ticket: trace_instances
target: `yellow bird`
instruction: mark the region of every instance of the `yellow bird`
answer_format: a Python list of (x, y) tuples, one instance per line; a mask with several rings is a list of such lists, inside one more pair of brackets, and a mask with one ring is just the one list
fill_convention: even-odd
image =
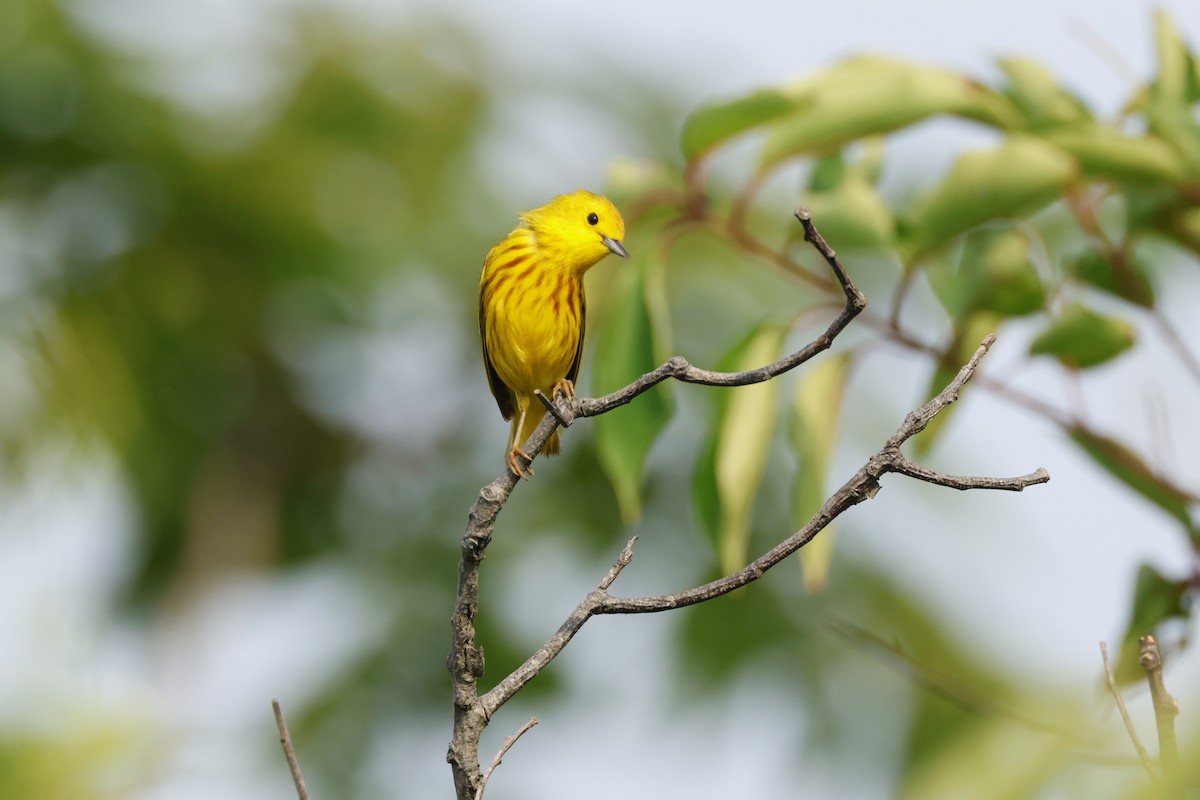
[[(574, 397), (574, 384), (579, 374), (585, 331), (584, 273), (609, 253), (629, 257), (621, 241), (626, 231), (621, 215), (609, 199), (580, 189), (572, 194), (560, 195), (541, 207), (518, 215), (521, 221), (506, 237), (490, 249), (484, 261), (479, 290), (479, 319), (484, 363), (490, 387), (504, 419), (512, 421), (506, 452), (507, 465), (517, 476), (528, 477), (533, 470), (517, 461), (519, 455), (529, 462), (529, 456), (520, 448), (543, 418), (543, 407), (534, 392), (539, 391), (551, 399), (557, 390)], [(557, 429), (541, 451), (548, 455), (559, 453), (560, 439)]]

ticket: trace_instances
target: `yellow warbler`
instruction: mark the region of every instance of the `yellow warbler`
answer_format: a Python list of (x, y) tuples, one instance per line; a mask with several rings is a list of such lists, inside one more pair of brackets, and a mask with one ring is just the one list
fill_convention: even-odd
[[(530, 458), (520, 448), (543, 418), (543, 407), (534, 394), (539, 391), (551, 399), (557, 390), (573, 396), (582, 356), (585, 324), (584, 273), (609, 253), (629, 257), (622, 243), (625, 225), (616, 207), (606, 198), (580, 189), (572, 194), (558, 196), (545, 206), (518, 215), (522, 222), (487, 253), (480, 280), (479, 319), (484, 362), (489, 384), (504, 419), (512, 421), (506, 452), (507, 465), (518, 476), (532, 475), (532, 469), (521, 465), (516, 457)], [(560, 450), (559, 431), (555, 432), (541, 451), (551, 456)]]

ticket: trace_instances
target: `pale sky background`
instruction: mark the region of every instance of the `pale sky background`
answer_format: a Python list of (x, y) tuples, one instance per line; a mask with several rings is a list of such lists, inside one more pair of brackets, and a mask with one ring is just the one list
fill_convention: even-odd
[[(385, 627), (388, 615), (351, 590), (353, 578), (316, 570), (270, 581), (231, 585), (188, 613), (175, 641), (154, 644), (108, 618), (108, 596), (122, 576), (132, 512), (114, 471), (100, 462), (80, 475), (51, 453), (27, 483), (8, 483), (0, 495), (0, 716), (52, 730), (82, 716), (118, 713), (165, 723), (178, 736), (157, 782), (131, 800), (290, 798), (294, 794), (281, 765), (243, 747), (247, 736), (274, 736), (265, 703), (273, 695), (305, 697), (336, 667), (337, 657)], [(1152, 66), (1152, 8), (1165, 8), (1193, 45), (1200, 41), (1200, 3), (1061, 0), (858, 2), (562, 2), (516, 0), (500, 3), (351, 1), (325, 4), (360, 10), (365, 23), (405, 25), (439, 15), (465, 21), (493, 51), (500, 68), (485, 77), (496, 111), (482, 158), (489, 192), (503, 196), (509, 175), (523, 175), (515, 209), (576, 185), (602, 186), (608, 163), (631, 154), (618, 129), (582, 109), (570, 117), (549, 109), (534, 91), (544, 73), (587, 76), (614, 63), (654, 84), (674, 86), (680, 110), (788, 79), (855, 52), (871, 51), (918, 58), (992, 79), (997, 55), (1026, 55), (1038, 60), (1096, 107), (1111, 112)], [(980, 395), (955, 422), (975, 449), (941, 451), (945, 469), (984, 474), (1019, 474), (1045, 465), (1054, 481), (1021, 495), (941, 494), (934, 505), (896, 477), (886, 481), (881, 499), (853, 510), (853, 532), (837, 545), (860, 558), (897, 561), (918, 594), (946, 598), (948, 620), (989, 656), (1051, 682), (1099, 672), (1098, 640), (1116, 640), (1126, 619), (1133, 563), (1148, 559), (1168, 571), (1187, 557), (1169, 521), (1087, 469), (1056, 431), (1029, 416)], [(611, 685), (611, 653), (663, 652), (657, 618), (593, 621), (556, 666), (572, 692), (560, 707), (592, 715), (593, 739), (574, 735), (579, 718), (550, 716), (509, 755), (488, 797), (518, 797), (517, 786), (573, 786), (573, 798), (643, 797), (794, 796), (787, 776), (744, 768), (772, 756), (761, 739), (743, 740), (736, 732), (779, 729), (778, 747), (786, 747), (800, 723), (794, 709), (775, 708), (751, 679), (731, 688), (727, 702), (690, 720), (655, 704), (656, 684), (632, 682), (619, 706), (602, 702)], [(160, 84), (193, 105), (248, 108), (281, 77), (263, 69), (256, 51), (279, 36), (277, 15), (294, 0), (79, 0), (80, 11), (108, 37), (165, 59)], [(1150, 341), (1150, 356), (1105, 372), (1086, 385), (1093, 418), (1117, 425), (1129, 419), (1135, 442), (1152, 442), (1146, 405), (1162, 404), (1175, 434), (1174, 458), (1193, 486), (1200, 478), (1194, 389), (1153, 371), (1164, 362), (1161, 346)], [(406, 797), (449, 797), (448, 716), (437, 736), (409, 730), (378, 744), (378, 780), (401, 773)], [(869, 773), (848, 785), (844, 765), (807, 763), (799, 753), (779, 754), (794, 761), (810, 796), (876, 796)], [(1200, 341), (1200, 279), (1191, 268), (1178, 271), (1179, 292), (1164, 298), (1167, 313), (1193, 342)], [(1188, 718), (1200, 709), (1200, 666), (1194, 651), (1176, 666), (1172, 686)], [(894, 146), (936, 165), (953, 133), (933, 127)], [(595, 582), (563, 546), (562, 615)], [(868, 422), (885, 436), (896, 428), (925, 379), (923, 373), (896, 393), (895, 418)], [(899, 546), (885, 535), (897, 514), (911, 514), (911, 528), (931, 532)], [(1012, 362), (1024, 343), (1001, 341), (988, 364)], [(484, 752), (524, 719), (515, 713), (485, 740)], [(715, 718), (728, 734), (715, 745), (698, 728)], [(1044, 385), (1053, 372), (1032, 370), (1021, 378), (1023, 386)], [(579, 775), (579, 746), (585, 746), (595, 775)], [(833, 472), (845, 476), (862, 462), (852, 453)], [(633, 744), (602, 735), (617, 729), (632, 732)], [(352, 615), (364, 624), (345, 630), (336, 620)], [(1146, 732), (1152, 725), (1141, 703), (1135, 711)], [(547, 600), (517, 597), (518, 608)], [(705, 765), (682, 771), (663, 764)]]

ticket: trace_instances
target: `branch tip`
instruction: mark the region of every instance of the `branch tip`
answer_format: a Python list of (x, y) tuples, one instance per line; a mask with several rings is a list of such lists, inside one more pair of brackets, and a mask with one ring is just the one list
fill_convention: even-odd
[(272, 707), (277, 727), (280, 737), (280, 742), (296, 789), (298, 800), (308, 800), (308, 793), (292, 743), (280, 703), (277, 698), (272, 698)]
[(560, 410), (554, 401), (549, 398), (540, 390), (535, 390), (534, 393), (538, 400), (543, 404), (545, 408), (557, 421), (563, 428), (569, 427), (573, 419), (568, 419)]

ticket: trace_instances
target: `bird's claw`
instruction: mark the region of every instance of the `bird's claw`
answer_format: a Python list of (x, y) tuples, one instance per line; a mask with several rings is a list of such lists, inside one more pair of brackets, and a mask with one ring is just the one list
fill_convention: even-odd
[(574, 399), (576, 396), (575, 386), (571, 380), (564, 378), (554, 387), (553, 394), (556, 398), (559, 393), (568, 399)]
[[(518, 447), (514, 446), (506, 459), (508, 467), (517, 477), (527, 479), (533, 476), (534, 472), (531, 466), (532, 459), (522, 450)], [(525, 463), (523, 466), (518, 459), (524, 459)]]

